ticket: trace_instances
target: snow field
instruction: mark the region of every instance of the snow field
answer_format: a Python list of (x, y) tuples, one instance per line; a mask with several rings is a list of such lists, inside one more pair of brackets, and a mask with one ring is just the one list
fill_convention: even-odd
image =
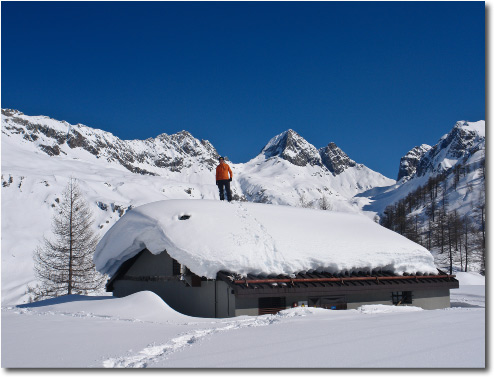
[(413, 307), (400, 307), (377, 305), (367, 305), (355, 310), (337, 311), (301, 307), (285, 310), (275, 315), (218, 319), (188, 317), (174, 311), (152, 292), (142, 292), (123, 298), (72, 296), (19, 307), (2, 307), (2, 368), (33, 367), (76, 368), (481, 368), (485, 367), (485, 290), (483, 285), (462, 285), (459, 290), (452, 290), (452, 308), (440, 310), (423, 310)]

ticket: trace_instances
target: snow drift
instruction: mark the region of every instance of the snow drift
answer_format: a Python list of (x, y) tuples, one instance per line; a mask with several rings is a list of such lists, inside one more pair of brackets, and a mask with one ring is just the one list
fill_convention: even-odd
[(96, 296), (68, 295), (17, 306), (22, 310), (33, 311), (40, 313), (52, 313), (57, 312), (72, 316), (87, 317), (112, 318), (121, 320), (163, 323), (168, 323), (172, 322), (181, 323), (186, 323), (191, 320), (200, 321), (199, 319), (181, 314), (173, 309), (155, 293), (148, 291), (141, 291), (122, 298), (117, 298), (110, 296)]
[(400, 274), (409, 273), (437, 274), (432, 255), (425, 248), (375, 223), (362, 215), (261, 204), (236, 202), (232, 203), (208, 200), (167, 200), (147, 204), (129, 211), (108, 231), (98, 245), (94, 257), (96, 268), (102, 273), (113, 275), (121, 264), (146, 248), (153, 254), (158, 254), (166, 250), (170, 256), (186, 266), (195, 274), (213, 279), (220, 270), (241, 274), (294, 274), (298, 272), (317, 270), (331, 272), (381, 269)]

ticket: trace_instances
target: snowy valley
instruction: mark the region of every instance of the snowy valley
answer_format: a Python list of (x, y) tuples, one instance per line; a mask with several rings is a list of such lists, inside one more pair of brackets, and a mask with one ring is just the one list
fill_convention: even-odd
[[(485, 368), (485, 277), (476, 272), (455, 272), (461, 288), (451, 290), (451, 309), (426, 310), (413, 306), (364, 305), (357, 309), (337, 311), (305, 307), (287, 309), (273, 315), (245, 316), (221, 319), (188, 317), (175, 311), (153, 293), (145, 291), (122, 298), (114, 298), (103, 292), (94, 296), (73, 295), (32, 303), (26, 289), (34, 283), (33, 252), (44, 237), (51, 237), (51, 218), (60, 205), (61, 193), (71, 178), (75, 178), (91, 207), (95, 221), (95, 231), (102, 238), (123, 215), (140, 206), (169, 199), (202, 200), (204, 207), (219, 199), (213, 172), (220, 154), (208, 140), (198, 140), (186, 131), (171, 135), (163, 134), (147, 140), (122, 140), (107, 132), (42, 116), (29, 116), (15, 110), (2, 109), (2, 367), (165, 368)], [(251, 243), (262, 243), (266, 250), (276, 251), (259, 219), (276, 223), (266, 209), (268, 205), (302, 207), (346, 213), (334, 221), (350, 216), (365, 225), (383, 217), (387, 207), (398, 202), (437, 175), (453, 171), (456, 165), (470, 166), (468, 173), (444, 175), (450, 189), (444, 191), (449, 207), (462, 215), (472, 214), (486, 186), (481, 163), (485, 160), (485, 122), (459, 122), (433, 146), (424, 144), (411, 150), (401, 161), (397, 182), (353, 160), (332, 142), (319, 150), (291, 129), (273, 137), (256, 157), (245, 163), (229, 162), (234, 178), (232, 185), (235, 202), (225, 213), (234, 213), (245, 220), (240, 225), (252, 232)], [(429, 257), (423, 264), (432, 271), (437, 264), (422, 246), (414, 244), (412, 254), (425, 253)], [(319, 216), (302, 209), (305, 215), (300, 221), (315, 225)], [(412, 214), (424, 219), (428, 210), (426, 205), (414, 207)], [(397, 264), (401, 259), (389, 253), (385, 264)], [(349, 261), (370, 259), (368, 255), (356, 255)], [(310, 255), (299, 259), (311, 268)], [(237, 244), (249, 246), (245, 239), (236, 239)], [(293, 209), (280, 207), (278, 213), (287, 213)], [(363, 252), (375, 253), (370, 244)], [(478, 261), (470, 271), (480, 270)], [(376, 340), (388, 347), (376, 347)], [(218, 221), (225, 223), (229, 220), (219, 216)], [(292, 246), (288, 240), (283, 251)], [(378, 239), (381, 232), (371, 232)], [(67, 335), (76, 341), (66, 342)], [(318, 263), (328, 256), (321, 255)]]

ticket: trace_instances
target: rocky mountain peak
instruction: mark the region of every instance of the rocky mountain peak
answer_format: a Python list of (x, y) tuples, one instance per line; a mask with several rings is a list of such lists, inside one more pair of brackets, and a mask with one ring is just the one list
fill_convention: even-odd
[(17, 110), (13, 109), (1, 109), (1, 113), (6, 116), (10, 116), (10, 117), (18, 115), (23, 115), (25, 114)]
[(34, 144), (36, 148), (51, 156), (69, 156), (73, 154), (75, 149), (84, 150), (100, 160), (105, 160), (110, 163), (118, 163), (130, 171), (138, 174), (155, 175), (167, 174), (163, 169), (173, 172), (179, 172), (199, 164), (209, 170), (213, 169), (219, 155), (209, 141), (196, 139), (187, 131), (182, 131), (172, 135), (162, 134), (146, 140), (122, 140), (108, 132), (80, 125), (71, 125), (66, 122), (40, 116), (36, 117), (27, 116), (16, 110), (3, 109), (2, 132), (8, 136), (16, 135)]
[(322, 165), (319, 154), (316, 148), (302, 137), (298, 133), (291, 129), (289, 129), (271, 139), (261, 152), (267, 158), (269, 158), (277, 156), (284, 159), (297, 166), (317, 165), (321, 166)]
[(447, 170), (459, 160), (472, 155), (480, 149), (485, 148), (485, 121), (473, 122), (460, 121), (456, 123), (450, 132), (442, 137), (437, 144), (432, 147), (429, 151), (424, 154), (417, 166), (416, 171), (416, 176), (423, 176), (427, 174), (435, 174), (442, 171)]
[(357, 163), (348, 157), (348, 155), (341, 150), (334, 142), (330, 142), (326, 147), (320, 149), (319, 151), (322, 162), (330, 172), (334, 175), (338, 175), (340, 174), (349, 167), (353, 167), (357, 165)]
[(405, 181), (411, 178), (415, 173), (418, 165), (421, 159), (432, 147), (426, 144), (422, 144), (421, 146), (416, 146), (410, 150), (407, 154), (400, 159), (399, 171), (397, 179), (398, 181), (402, 180)]

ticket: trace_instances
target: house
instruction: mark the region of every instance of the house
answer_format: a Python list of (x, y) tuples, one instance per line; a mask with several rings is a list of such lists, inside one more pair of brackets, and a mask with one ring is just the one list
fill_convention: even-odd
[(434, 266), (432, 254), (424, 248), (360, 215), (253, 203), (233, 203), (205, 200), (166, 200), (145, 205), (128, 212), (108, 231), (98, 245), (94, 259), (97, 270), (110, 275), (106, 289), (119, 298), (143, 290), (154, 291), (174, 309), (184, 314), (201, 317), (226, 317), (272, 313), (294, 306), (314, 306), (332, 309), (351, 309), (367, 304), (412, 305), (428, 309), (449, 308), (450, 289), (460, 286), (454, 276), (443, 273)]

